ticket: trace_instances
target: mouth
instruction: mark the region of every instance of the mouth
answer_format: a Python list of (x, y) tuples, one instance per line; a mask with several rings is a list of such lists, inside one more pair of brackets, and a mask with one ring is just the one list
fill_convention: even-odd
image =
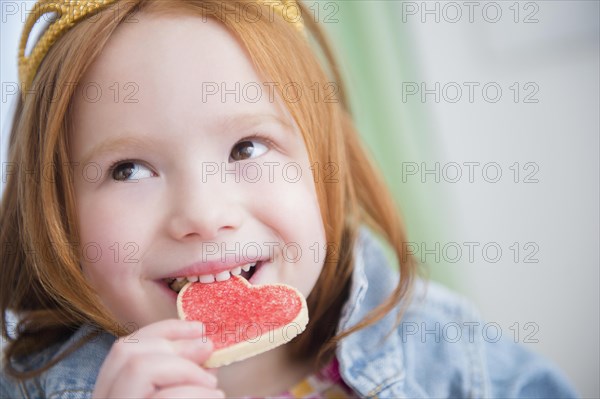
[(199, 282), (205, 284), (209, 284), (215, 282), (219, 282), (228, 280), (234, 275), (239, 275), (249, 281), (251, 278), (265, 261), (259, 261), (247, 264), (242, 266), (237, 266), (229, 270), (226, 270), (216, 274), (209, 274), (190, 276), (182, 276), (165, 278), (161, 280), (173, 291), (177, 293), (189, 282)]

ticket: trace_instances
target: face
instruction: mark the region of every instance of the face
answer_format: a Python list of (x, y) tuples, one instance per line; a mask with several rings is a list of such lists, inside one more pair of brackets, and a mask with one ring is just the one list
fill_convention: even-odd
[(84, 274), (121, 325), (134, 323), (138, 328), (161, 319), (177, 317), (176, 294), (168, 285), (175, 278), (187, 278), (205, 283), (228, 278), (239, 272), (253, 284), (285, 283), (295, 287), (306, 296), (312, 291), (323, 265), (325, 252), (325, 236), (306, 147), (297, 127), (285, 108), (255, 71), (246, 52), (226, 29), (217, 23), (196, 17), (139, 15), (136, 22), (120, 26), (80, 84), (74, 103), (73, 129), (69, 136), (71, 161), (75, 163), (75, 191), (82, 253), (81, 264)]

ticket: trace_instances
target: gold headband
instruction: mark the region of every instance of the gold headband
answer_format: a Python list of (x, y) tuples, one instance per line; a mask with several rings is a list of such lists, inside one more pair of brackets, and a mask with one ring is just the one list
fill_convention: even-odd
[[(78, 22), (100, 11), (119, 0), (39, 0), (25, 22), (19, 45), (18, 58), (18, 69), (22, 96), (24, 98), (32, 83), (38, 68), (46, 54), (59, 37), (71, 28)], [(299, 31), (303, 32), (304, 28), (298, 5), (295, 0), (257, 0), (257, 2), (272, 7), (274, 11), (296, 27)], [(33, 27), (45, 14), (56, 14), (56, 19), (54, 19), (43, 33), (28, 56), (25, 55), (26, 47)]]

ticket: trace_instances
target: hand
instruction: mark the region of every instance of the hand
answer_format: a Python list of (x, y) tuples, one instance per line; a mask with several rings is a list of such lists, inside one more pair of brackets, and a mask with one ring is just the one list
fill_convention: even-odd
[(93, 398), (172, 398), (176, 397), (215, 398), (224, 398), (224, 393), (217, 389), (217, 379), (215, 375), (200, 366), (211, 354), (213, 350), (211, 341), (202, 339), (204, 329), (201, 323), (173, 319), (157, 322), (140, 329), (132, 336), (120, 338), (112, 347), (101, 368), (96, 382)]

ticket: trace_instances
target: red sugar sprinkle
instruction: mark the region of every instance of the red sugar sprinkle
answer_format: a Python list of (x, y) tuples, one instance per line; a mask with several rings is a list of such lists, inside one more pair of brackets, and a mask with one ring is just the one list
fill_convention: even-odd
[[(292, 322), (302, 310), (302, 303), (298, 293), (293, 289), (284, 285), (251, 286), (241, 277), (235, 276), (225, 281), (208, 284), (195, 283), (188, 287), (181, 298), (181, 304), (187, 320), (198, 320), (205, 324), (205, 335), (213, 341), (215, 350), (245, 341), (250, 342), (254, 341), (263, 334), (270, 334)], [(294, 328), (293, 324), (289, 326), (290, 332)]]

